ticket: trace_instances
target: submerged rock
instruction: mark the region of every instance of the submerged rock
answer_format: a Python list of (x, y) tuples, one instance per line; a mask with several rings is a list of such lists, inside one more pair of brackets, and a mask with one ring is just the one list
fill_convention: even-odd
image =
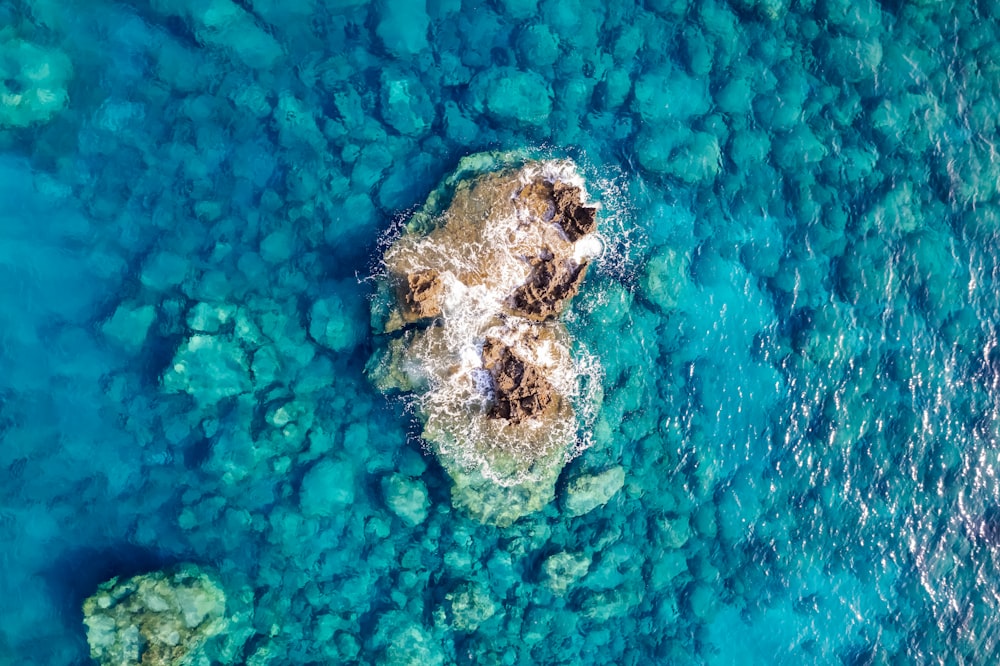
[(24, 128), (46, 123), (68, 104), (67, 86), (72, 75), (72, 66), (67, 56), (60, 51), (22, 40), (15, 35), (12, 28), (0, 29), (0, 128)]
[(603, 472), (593, 475), (583, 475), (574, 479), (567, 485), (564, 503), (564, 509), (569, 515), (580, 516), (606, 504), (624, 485), (625, 477), (624, 469), (618, 465)]
[(478, 155), (463, 161), (458, 172), (433, 194), (383, 256), (382, 299), (372, 305), (375, 332), (391, 334), (369, 364), (369, 376), (381, 390), (415, 392), (414, 402), (424, 427), (423, 437), (453, 478), (453, 501), (482, 521), (504, 525), (541, 508), (552, 499), (559, 470), (580, 448), (576, 433), (593, 412), (599, 387), (600, 364), (583, 350), (573, 353), (573, 341), (559, 318), (579, 288), (591, 260), (601, 252), (595, 205), (590, 204), (581, 178), (570, 161), (527, 162), (518, 168), (498, 168), (489, 156)]
[(554, 592), (561, 595), (566, 593), (568, 589), (588, 573), (591, 563), (590, 557), (584, 554), (576, 554), (562, 551), (549, 556), (542, 565), (543, 584)]
[(394, 474), (390, 478), (383, 480), (383, 489), (387, 506), (408, 525), (413, 526), (423, 523), (426, 518), (429, 502), (427, 490), (422, 482), (416, 479), (411, 479), (401, 474)]
[[(178, 666), (205, 663), (212, 659), (232, 657), (247, 636), (247, 627), (238, 626), (247, 618), (240, 613), (227, 612), (227, 597), (220, 584), (210, 575), (194, 565), (183, 565), (170, 572), (154, 572), (122, 580), (116, 577), (100, 585), (96, 593), (84, 601), (83, 611), (91, 657), (102, 665)], [(218, 636), (226, 639), (207, 654), (205, 649), (210, 639)]]
[(438, 666), (445, 662), (444, 646), (429, 633), (424, 626), (415, 619), (400, 611), (389, 611), (379, 618), (372, 641), (377, 656), (374, 662), (380, 666), (398, 666), (418, 664), (422, 666)]
[(446, 595), (444, 604), (438, 613), (447, 625), (456, 631), (465, 632), (473, 632), (495, 615), (499, 608), (483, 585), (472, 583), (466, 583)]
[(476, 112), (484, 114), (497, 121), (531, 126), (543, 125), (552, 113), (554, 95), (550, 84), (536, 72), (519, 70), (511, 67), (488, 68), (474, 78), (469, 87), (472, 96), (471, 105)]
[(173, 393), (189, 393), (199, 405), (210, 405), (251, 390), (251, 379), (246, 354), (239, 344), (229, 336), (217, 336), (196, 334), (191, 336), (178, 350), (171, 366), (164, 372), (163, 383), (165, 391)]

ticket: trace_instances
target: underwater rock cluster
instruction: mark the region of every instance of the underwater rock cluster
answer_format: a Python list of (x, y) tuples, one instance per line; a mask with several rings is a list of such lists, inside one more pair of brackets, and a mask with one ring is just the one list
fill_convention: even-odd
[(203, 663), (210, 657), (203, 651), (209, 640), (222, 635), (230, 645), (210, 656), (226, 658), (225, 663), (232, 663), (232, 654), (246, 638), (246, 634), (238, 630), (240, 614), (227, 613), (227, 598), (224, 590), (215, 578), (194, 565), (188, 564), (167, 572), (157, 571), (123, 580), (116, 577), (99, 586), (98, 591), (84, 602), (83, 611), (91, 657), (104, 666), (180, 666)]
[[(582, 180), (572, 162), (548, 160), (455, 178), (437, 191), (383, 255), (382, 298), (375, 304), (377, 333), (397, 333), (370, 362), (370, 375), (380, 389), (414, 392), (416, 409), (423, 424), (423, 437), (455, 481), (453, 499), (477, 519), (503, 525), (540, 508), (552, 498), (555, 479), (566, 461), (579, 449), (577, 430), (594, 408), (600, 365), (584, 351), (573, 354), (573, 341), (559, 318), (579, 288), (591, 260), (603, 249), (597, 234), (597, 208), (590, 202)], [(463, 164), (491, 164), (490, 157), (472, 157)], [(450, 195), (449, 206), (442, 210), (439, 202)]]
[(73, 70), (69, 58), (58, 50), (47, 48), (19, 38), (10, 27), (0, 31), (0, 129), (7, 127), (21, 128), (46, 122), (69, 102), (66, 86)]

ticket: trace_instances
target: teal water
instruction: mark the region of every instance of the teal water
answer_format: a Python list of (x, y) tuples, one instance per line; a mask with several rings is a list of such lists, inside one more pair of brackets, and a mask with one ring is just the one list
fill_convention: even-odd
[[(207, 1), (0, 0), (0, 600), (0, 664), (91, 664), (80, 603), (108, 578), (194, 561), (253, 591), (253, 631), (237, 663), (700, 664), (982, 664), (996, 661), (1000, 532), (999, 158), (1000, 3), (971, 1), (651, 0), (637, 4), (540, 0)], [(608, 252), (574, 304), (568, 326), (604, 363), (604, 399), (589, 448), (564, 471), (555, 503), (505, 529), (481, 525), (451, 508), (448, 476), (422, 448), (404, 405), (378, 394), (363, 373), (372, 344), (367, 305), (380, 239), (469, 153), (526, 148), (576, 159), (601, 205)], [(565, 488), (572, 479), (621, 465), (626, 485), (605, 505), (576, 518), (565, 511)], [(390, 508), (394, 478), (427, 495), (426, 517), (412, 525)], [(566, 580), (552, 573), (568, 560), (581, 565)]]

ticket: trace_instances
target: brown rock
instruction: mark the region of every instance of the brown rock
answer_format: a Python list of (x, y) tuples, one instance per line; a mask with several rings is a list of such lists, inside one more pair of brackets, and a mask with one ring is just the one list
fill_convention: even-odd
[(508, 308), (512, 314), (538, 321), (542, 321), (559, 316), (568, 302), (575, 296), (586, 273), (586, 262), (577, 263), (571, 259), (559, 258), (546, 251), (540, 257), (531, 258), (532, 269), (527, 281), (512, 294), (507, 303)]
[(555, 222), (560, 225), (570, 242), (575, 242), (580, 238), (596, 230), (596, 207), (583, 205), (580, 188), (558, 181), (552, 187), (552, 195), (556, 211)]
[(404, 319), (408, 322), (437, 317), (442, 313), (440, 300), (445, 293), (438, 272), (434, 270), (424, 270), (408, 274), (406, 284), (402, 289), (402, 300), (405, 306)]
[[(447, 273), (466, 287), (485, 286), (505, 294), (504, 313), (543, 322), (558, 317), (576, 294), (584, 277), (587, 260), (575, 258), (575, 242), (596, 230), (596, 208), (584, 204), (584, 193), (580, 187), (564, 180), (537, 176), (525, 183), (509, 172), (485, 175), (457, 188), (449, 208), (441, 217), (442, 223), (426, 235), (416, 234), (402, 236), (385, 255), (386, 268), (399, 287), (399, 319), (390, 317), (389, 331), (413, 322), (448, 316), (442, 310), (445, 288), (440, 278)], [(511, 277), (519, 273), (516, 263), (527, 264), (524, 281), (512, 282)]]
[(499, 340), (488, 338), (483, 347), (483, 365), (493, 378), (495, 393), (494, 401), (488, 412), (488, 416), (493, 419), (506, 419), (516, 424), (528, 419), (541, 419), (558, 411), (559, 399), (551, 384), (538, 367), (526, 362), (514, 353), (512, 349)]
[(576, 186), (560, 181), (553, 182), (537, 179), (524, 186), (517, 195), (517, 202), (529, 212), (533, 223), (544, 225), (537, 238), (545, 243), (524, 259), (532, 266), (528, 279), (511, 294), (507, 301), (508, 313), (541, 321), (559, 316), (569, 301), (577, 292), (585, 274), (586, 261), (578, 262), (573, 258), (571, 243), (596, 230), (596, 208), (584, 205), (581, 190)]
[[(558, 319), (579, 290), (597, 241), (588, 243), (588, 235), (596, 231), (596, 207), (585, 204), (588, 196), (571, 162), (529, 162), (522, 167), (464, 177), (433, 195), (385, 252), (379, 302), (386, 306), (373, 312), (373, 325), (387, 332), (401, 332), (366, 370), (379, 389), (412, 391), (418, 394), (414, 404), (422, 424), (422, 436), (455, 481), (457, 503), (483, 519), (506, 524), (548, 502), (561, 466), (578, 450), (580, 419), (590, 419), (595, 398), (578, 380), (582, 372), (596, 382), (599, 372), (593, 362), (576, 365), (570, 333)], [(496, 514), (497, 502), (502, 503), (502, 517)], [(469, 355), (479, 344), (479, 358)]]
[(534, 218), (546, 222), (552, 221), (556, 213), (556, 203), (553, 193), (553, 184), (543, 180), (535, 180), (526, 185), (517, 195), (517, 202), (525, 207)]

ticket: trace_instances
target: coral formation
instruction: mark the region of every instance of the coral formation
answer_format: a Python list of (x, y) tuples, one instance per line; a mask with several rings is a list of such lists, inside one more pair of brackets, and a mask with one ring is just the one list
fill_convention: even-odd
[[(194, 565), (186, 564), (168, 572), (158, 571), (122, 580), (116, 577), (102, 584), (94, 595), (84, 601), (83, 610), (91, 657), (102, 665), (113, 666), (181, 666), (204, 663), (210, 658), (224, 656), (230, 658), (246, 638), (246, 630), (238, 625), (247, 618), (227, 610), (227, 596), (216, 578)], [(220, 644), (206, 652), (206, 644), (215, 637), (224, 637)]]
[[(444, 190), (433, 193), (424, 208), (384, 253), (383, 301), (376, 303), (375, 319), (385, 333), (403, 332), (388, 342), (369, 364), (370, 376), (382, 390), (419, 391), (415, 403), (424, 426), (423, 436), (454, 477), (456, 503), (487, 522), (507, 523), (544, 505), (552, 497), (552, 486), (560, 468), (576, 450), (579, 419), (593, 411), (599, 365), (582, 350), (574, 359), (573, 342), (559, 318), (578, 290), (591, 260), (601, 252), (596, 213), (573, 163), (566, 161), (529, 161), (521, 166), (493, 170), (490, 156), (474, 156), (462, 164), (471, 173), (455, 177), (448, 207), (440, 211), (438, 202), (449, 197)], [(496, 498), (489, 484), (509, 489)], [(510, 501), (511, 496), (526, 492), (522, 502)], [(502, 511), (488, 505), (501, 500)]]

